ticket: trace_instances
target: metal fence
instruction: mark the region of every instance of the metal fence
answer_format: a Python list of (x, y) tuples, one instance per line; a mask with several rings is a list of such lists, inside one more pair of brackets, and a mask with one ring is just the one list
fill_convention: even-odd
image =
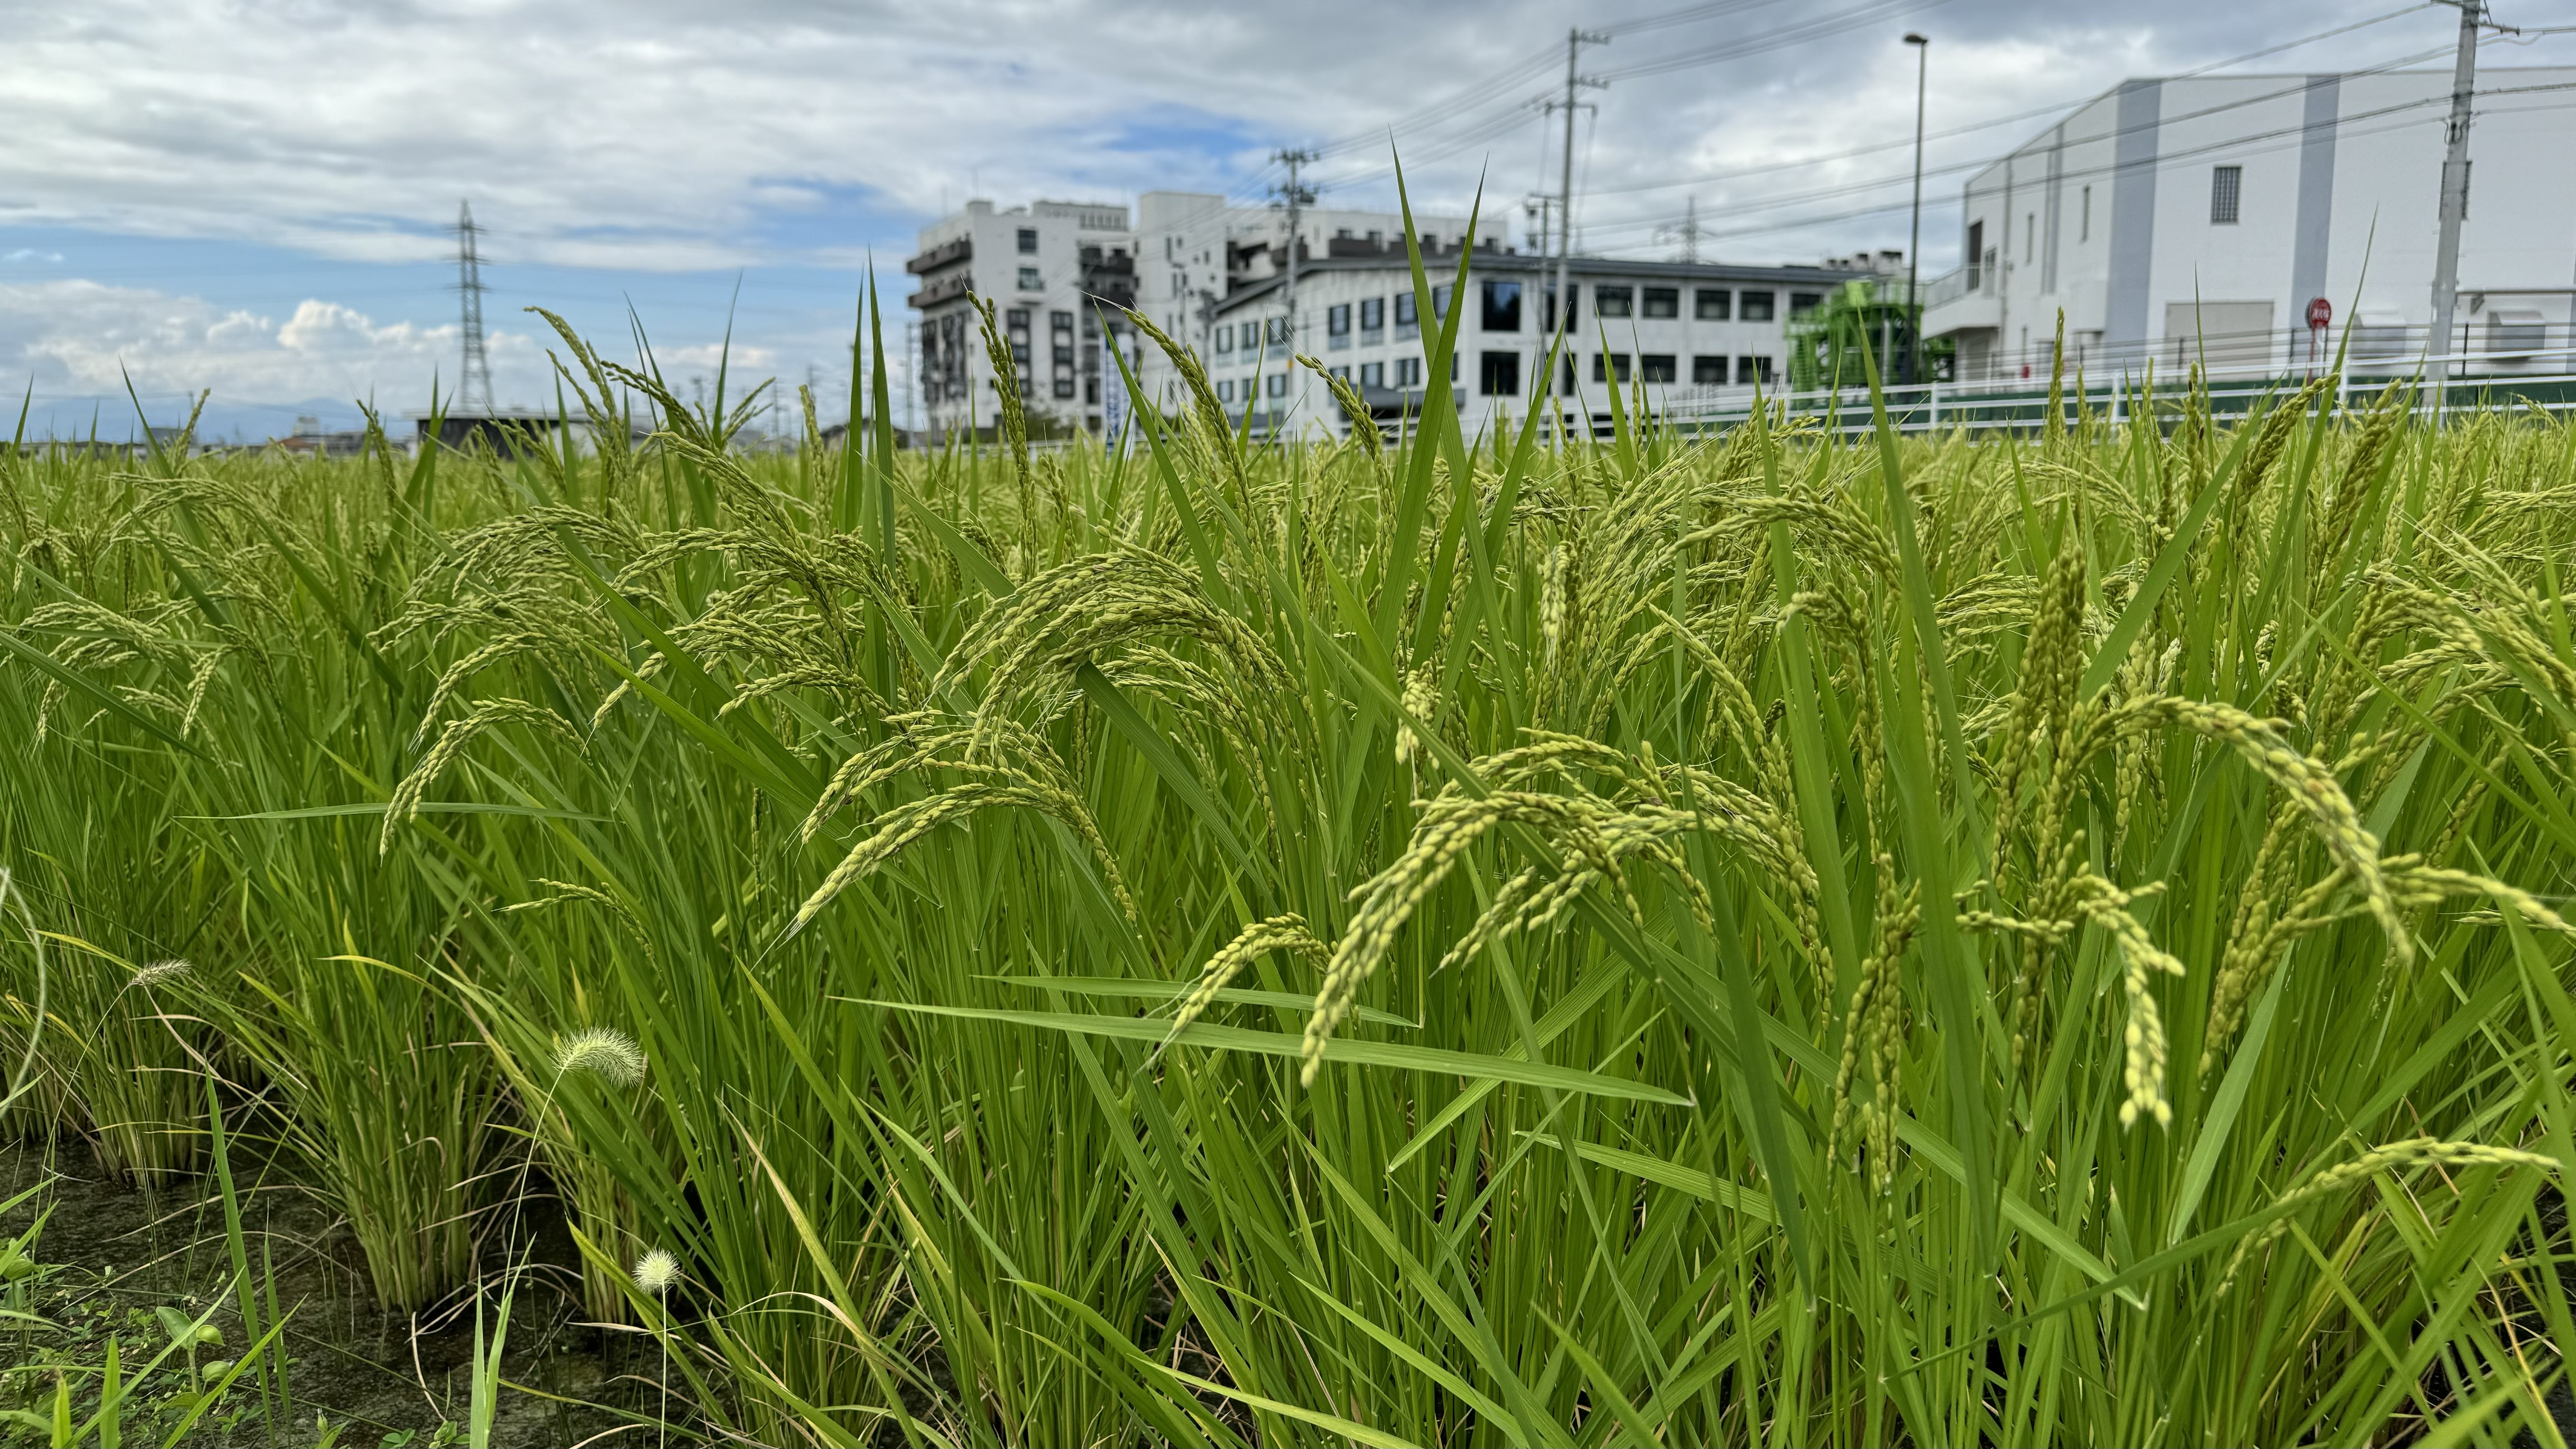
[[(2403, 373), (2348, 367), (2333, 385), (2338, 406), (2364, 402), (2393, 383), (2412, 383), (2416, 414), (2434, 416), (2499, 408), (2536, 408), (2555, 415), (2576, 411), (2576, 349), (2554, 349), (2550, 368), (2506, 373), (2486, 370), (2496, 359), (2490, 354), (2466, 353), (2443, 359), (2411, 360)], [(2047, 389), (2043, 380), (1933, 383), (1881, 389), (1890, 421), (1899, 431), (2027, 431), (2046, 425)], [(1720, 432), (1749, 420), (1759, 405), (1848, 434), (1874, 427), (1871, 395), (1865, 386), (1766, 394), (1750, 388), (1674, 390), (1654, 409), (1658, 421), (1685, 432)], [(2165, 420), (2177, 416), (2189, 392), (2189, 380), (2158, 367), (2097, 378), (2066, 377), (2062, 403), (2070, 419), (2080, 410), (2120, 425), (2146, 413)], [(2235, 417), (2300, 390), (2310, 380), (2305, 374), (2250, 367), (2212, 369), (2207, 389), (2213, 414)], [(2431, 362), (2446, 361), (2460, 374), (2437, 387), (2428, 375)], [(1606, 437), (1612, 429), (1608, 412), (1592, 414), (1594, 433)]]

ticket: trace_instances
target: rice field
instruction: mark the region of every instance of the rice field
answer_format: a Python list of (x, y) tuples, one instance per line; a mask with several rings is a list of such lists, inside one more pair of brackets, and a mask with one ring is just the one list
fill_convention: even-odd
[[(1711, 439), (1676, 436), (1618, 397), (1615, 437), (1558, 444), (1523, 421), (1462, 428), (1441, 379), (1399, 443), (1247, 439), (1203, 389), (1128, 450), (855, 446), (744, 453), (739, 400), (699, 408), (563, 333), (566, 392), (651, 434), (515, 457), (377, 448), (357, 462), (19, 446), (1, 455), (0, 844), (17, 932), (1, 947), (15, 1135), (81, 1139), (119, 1179), (234, 1206), (237, 1162), (256, 1145), (337, 1215), (384, 1306), (478, 1323), (468, 1438), (488, 1442), (503, 1335), (560, 1310), (640, 1342), (654, 1408), (614, 1443), (1125, 1445), (2560, 1443), (2566, 1416), (2576, 787), (2576, 426), (2535, 413), (2422, 418), (2409, 383), (2340, 411), (2322, 386), (2219, 420), (2187, 383), (2017, 434), (1837, 435), (1777, 414)], [(283, 1319), (233, 1212), (219, 1295), (262, 1333)], [(112, 1412), (115, 1374), (59, 1393)], [(547, 1265), (532, 1245), (557, 1222), (578, 1252)]]

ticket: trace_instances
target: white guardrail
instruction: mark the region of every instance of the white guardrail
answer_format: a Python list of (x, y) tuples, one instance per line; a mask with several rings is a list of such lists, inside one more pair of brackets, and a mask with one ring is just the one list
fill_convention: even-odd
[[(2565, 414), (2576, 410), (2576, 347), (2536, 353), (2463, 353), (2446, 358), (2348, 363), (2334, 390), (2337, 405), (2349, 406), (2401, 380), (2415, 382), (2417, 415), (2437, 415), (2499, 407)], [(2045, 425), (2047, 387), (2041, 378), (1893, 386), (1882, 389), (1891, 424), (1901, 431), (2034, 429)], [(1833, 430), (1849, 433), (1874, 428), (1871, 397), (1866, 386), (1794, 393), (1731, 387), (1669, 390), (1654, 410), (1661, 423), (1688, 431), (1721, 431), (1749, 420), (1760, 403), (1797, 420), (1822, 419)], [(2070, 418), (2079, 406), (2115, 424), (2126, 422), (2142, 404), (2169, 417), (2187, 392), (2187, 381), (2164, 371), (2126, 365), (2108, 376), (2066, 377), (2063, 404)], [(2224, 417), (2297, 392), (2309, 375), (2256, 366), (2211, 368), (2208, 389), (2213, 411)], [(2437, 386), (2428, 374), (2437, 360), (2457, 373)], [(1595, 412), (1596, 432), (1608, 429), (1609, 413)]]

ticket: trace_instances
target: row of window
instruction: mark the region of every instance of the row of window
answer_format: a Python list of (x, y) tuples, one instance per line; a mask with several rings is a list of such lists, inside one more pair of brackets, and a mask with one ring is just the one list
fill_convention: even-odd
[[(1382, 344), (1390, 311), (1398, 341), (1419, 335), (1415, 296), (1406, 292), (1328, 306), (1324, 311), (1327, 350), (1351, 347), (1355, 329), (1360, 346)], [(1676, 287), (1593, 284), (1594, 308), (1600, 319), (1679, 319), (1682, 289)], [(1701, 287), (1691, 289), (1694, 320), (1768, 322), (1776, 319), (1776, 291)], [(1486, 332), (1523, 331), (1525, 283), (1491, 280), (1481, 283), (1480, 323)], [(1219, 356), (1260, 349), (1265, 339), (1275, 349), (1289, 344), (1287, 318), (1218, 326), (1213, 347)], [(1802, 316), (1821, 304), (1822, 293), (1794, 291), (1787, 294), (1791, 317)], [(1540, 288), (1541, 330), (1555, 332), (1554, 287)], [(1452, 289), (1446, 284), (1432, 288), (1435, 315), (1445, 319)], [(1580, 320), (1579, 300), (1569, 324)]]
[[(1679, 382), (1678, 354), (1593, 354), (1590, 379), (1596, 383), (1642, 381), (1649, 384), (1671, 385)], [(1481, 352), (1477, 391), (1486, 397), (1519, 395), (1524, 354), (1514, 351)], [(1725, 355), (1700, 354), (1691, 356), (1691, 384), (1698, 386), (1724, 386), (1730, 383), (1730, 358)], [(1766, 355), (1744, 355), (1733, 358), (1732, 379), (1736, 385), (1770, 384), (1774, 378), (1774, 359)], [(1290, 378), (1284, 370), (1259, 381), (1248, 377), (1240, 381), (1241, 402), (1254, 402), (1257, 387), (1273, 400), (1286, 397)], [(1395, 388), (1410, 389), (1422, 386), (1422, 358), (1408, 357), (1394, 360)], [(1383, 389), (1387, 384), (1388, 364), (1370, 361), (1357, 366), (1357, 381), (1363, 389)], [(1576, 361), (1570, 354), (1564, 359), (1559, 391), (1572, 396), (1577, 386)], [(1236, 402), (1238, 383), (1231, 378), (1216, 383), (1219, 401)], [(1333, 376), (1350, 380), (1354, 370), (1347, 365), (1331, 368)], [(1451, 379), (1458, 382), (1458, 360), (1453, 355)]]

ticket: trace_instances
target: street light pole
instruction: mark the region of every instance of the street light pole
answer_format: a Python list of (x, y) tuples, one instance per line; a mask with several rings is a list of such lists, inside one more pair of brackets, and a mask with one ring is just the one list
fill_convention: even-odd
[(1910, 385), (1920, 381), (1922, 368), (1921, 307), (1919, 296), (1919, 261), (1926, 82), (1928, 78), (1928, 36), (1911, 31), (1904, 36), (1904, 43), (1916, 48), (1918, 56), (1918, 98), (1914, 158), (1911, 234), (1907, 253), (1908, 277), (1909, 348), (1903, 380)]

